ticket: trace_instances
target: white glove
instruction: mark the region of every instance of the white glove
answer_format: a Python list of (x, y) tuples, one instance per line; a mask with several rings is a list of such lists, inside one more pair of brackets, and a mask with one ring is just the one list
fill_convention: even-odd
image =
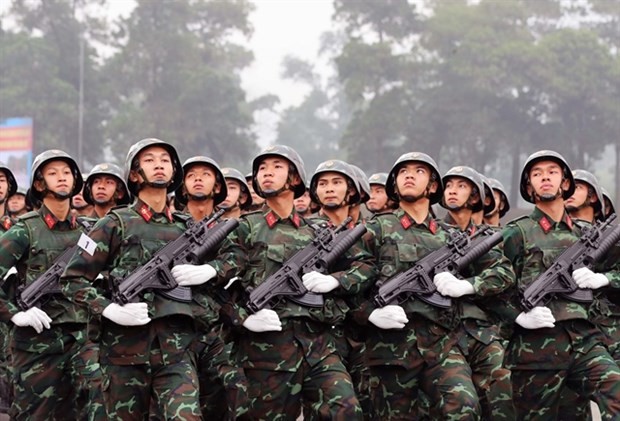
[(337, 288), (340, 284), (336, 278), (330, 275), (325, 275), (315, 271), (310, 271), (312, 272), (307, 273), (302, 276), (302, 280), (304, 285), (309, 291), (317, 293), (327, 293)]
[(280, 331), (282, 330), (282, 324), (277, 313), (275, 311), (268, 309), (262, 309), (255, 313), (251, 315), (243, 322), (243, 326), (249, 330), (255, 332)]
[(373, 324), (382, 329), (402, 329), (409, 321), (403, 308), (397, 305), (389, 305), (384, 307), (373, 310), (368, 319)]
[(50, 329), (50, 323), (52, 319), (42, 310), (37, 307), (33, 307), (25, 311), (21, 311), (17, 313), (11, 317), (11, 321), (17, 326), (24, 327), (29, 326), (35, 329), (36, 333), (41, 333), (45, 329)]
[(103, 310), (102, 315), (117, 324), (125, 326), (140, 326), (148, 323), (152, 320), (148, 316), (148, 308), (146, 303), (139, 302), (137, 303), (128, 303), (122, 306), (115, 303), (110, 304)]
[(605, 275), (600, 273), (596, 273), (592, 271), (586, 267), (582, 267), (573, 271), (572, 276), (576, 284), (581, 288), (596, 289), (609, 285), (610, 283), (609, 279)]
[(552, 328), (554, 325), (555, 319), (551, 311), (548, 307), (535, 307), (531, 310), (527, 312), (522, 312), (518, 315), (516, 319), (516, 323), (523, 327), (527, 329)]
[(216, 270), (210, 264), (198, 265), (182, 264), (174, 266), (171, 270), (172, 274), (179, 286), (189, 286), (200, 285), (208, 281), (216, 276)]
[(440, 272), (434, 276), (433, 281), (437, 288), (437, 290), (441, 295), (457, 298), (466, 295), (471, 295), (475, 293), (475, 290), (472, 284), (465, 280), (458, 279), (455, 276), (448, 272)]

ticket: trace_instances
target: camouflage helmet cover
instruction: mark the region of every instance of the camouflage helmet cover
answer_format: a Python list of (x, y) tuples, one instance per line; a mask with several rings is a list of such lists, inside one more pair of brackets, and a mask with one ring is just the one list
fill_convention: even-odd
[(537, 162), (545, 160), (553, 161), (559, 164), (563, 171), (564, 177), (569, 180), (569, 188), (563, 192), (563, 199), (566, 200), (574, 194), (575, 184), (569, 165), (562, 155), (554, 151), (546, 150), (542, 150), (534, 153), (529, 156), (526, 161), (521, 172), (520, 185), (520, 193), (523, 199), (530, 203), (534, 203), (527, 191), (527, 187), (529, 183), (529, 174), (532, 166)]
[(260, 163), (266, 158), (274, 156), (277, 156), (285, 158), (294, 166), (301, 180), (301, 182), (294, 189), (294, 197), (297, 198), (303, 195), (306, 189), (306, 182), (307, 178), (303, 161), (298, 153), (290, 147), (285, 145), (273, 145), (266, 148), (254, 158), (252, 165), (252, 186), (256, 194), (262, 197), (264, 197), (262, 192), (257, 184), (256, 177)]
[(41, 200), (43, 199), (42, 194), (34, 186), (34, 182), (42, 177), (40, 171), (44, 165), (51, 161), (58, 160), (65, 161), (71, 169), (74, 179), (74, 185), (70, 195), (73, 196), (77, 194), (82, 190), (83, 184), (83, 177), (75, 160), (70, 155), (63, 151), (54, 149), (45, 151), (35, 157), (32, 165), (30, 191), (34, 199)]
[(132, 194), (137, 195), (138, 191), (137, 192), (138, 185), (130, 180), (130, 175), (134, 161), (142, 150), (152, 146), (160, 146), (167, 150), (171, 157), (174, 170), (173, 180), (167, 188), (167, 192), (170, 193), (176, 190), (183, 183), (183, 170), (176, 149), (169, 143), (156, 138), (147, 138), (139, 141), (132, 145), (129, 150), (125, 162), (125, 174), (124, 178), (127, 182), (127, 186)]
[[(220, 191), (213, 196), (215, 206), (225, 200), (228, 194), (224, 176), (219, 166), (215, 160), (209, 157), (203, 156), (195, 156), (187, 159), (182, 166), (184, 175), (192, 166), (200, 164), (212, 167), (215, 172), (216, 182), (220, 184)], [(175, 194), (175, 200), (183, 205), (187, 205), (187, 198), (183, 191), (183, 183), (180, 184)]]
[(354, 186), (355, 192), (351, 198), (349, 204), (354, 204), (359, 203), (361, 197), (360, 194), (360, 187), (354, 170), (351, 165), (341, 160), (330, 160), (322, 162), (318, 165), (314, 173), (310, 182), (309, 191), (312, 200), (316, 203), (320, 203), (319, 199), (316, 193), (317, 186), (320, 175), (327, 172), (335, 172), (344, 175), (352, 184)]
[(124, 175), (122, 169), (117, 165), (110, 163), (100, 163), (93, 167), (84, 182), (83, 198), (89, 204), (93, 205), (94, 201), (92, 197), (92, 185), (96, 177), (102, 175), (107, 175), (115, 177), (120, 185), (124, 190), (124, 196), (116, 201), (116, 205), (122, 205), (129, 204), (132, 199), (131, 194), (123, 177)]
[(439, 202), (443, 195), (443, 186), (439, 169), (435, 161), (427, 154), (419, 152), (410, 152), (402, 155), (396, 160), (389, 173), (386, 182), (386, 193), (389, 198), (395, 201), (399, 201), (399, 198), (396, 192), (396, 174), (400, 167), (406, 163), (413, 162), (420, 162), (426, 164), (431, 168), (432, 176), (432, 180), (437, 182), (437, 192), (429, 194), (430, 204), (434, 204)]

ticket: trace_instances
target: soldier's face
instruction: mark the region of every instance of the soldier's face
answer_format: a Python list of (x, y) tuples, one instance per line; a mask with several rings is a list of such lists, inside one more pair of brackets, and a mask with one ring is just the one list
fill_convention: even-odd
[(371, 184), (370, 199), (366, 203), (366, 208), (371, 212), (378, 212), (382, 210), (386, 207), (388, 200), (385, 187), (381, 185)]
[(74, 178), (73, 173), (69, 164), (62, 160), (55, 160), (47, 163), (42, 167), (41, 172), (46, 185), (49, 190), (58, 194), (69, 197), (74, 185)]
[(252, 181), (250, 178), (249, 180), (245, 179), (248, 183), (250, 194), (252, 198), (252, 201), (253, 205), (260, 205), (264, 203), (265, 199), (256, 194), (256, 193), (253, 188)]
[(308, 211), (309, 207), (310, 207), (311, 201), (310, 195), (308, 191), (306, 191), (303, 195), (294, 200), (294, 205), (297, 213), (304, 213)]
[(174, 174), (174, 168), (171, 156), (165, 148), (158, 146), (152, 146), (147, 148), (146, 148), (139, 153), (138, 159), (139, 165), (147, 179), (146, 181), (142, 179), (142, 175), (135, 172), (132, 173), (136, 180), (140, 183), (147, 181), (165, 186), (171, 181)]
[(422, 195), (425, 191), (430, 182), (431, 174), (429, 167), (421, 163), (407, 163), (400, 168), (396, 176), (396, 184), (398, 192), (401, 196), (407, 196), (418, 197)]
[(190, 167), (185, 174), (184, 182), (186, 191), (190, 194), (196, 196), (207, 196), (213, 193), (219, 193), (219, 188), (216, 189), (216, 174), (212, 167), (205, 165), (197, 164)]
[(589, 193), (587, 184), (576, 180), (576, 185), (574, 194), (570, 198), (566, 200), (565, 204), (567, 209), (570, 211), (577, 210), (581, 206), (585, 204), (588, 200), (588, 193)]
[(288, 183), (289, 163), (286, 159), (278, 157), (267, 157), (259, 165), (256, 177), (257, 177), (257, 182), (261, 190), (265, 192), (275, 191), (281, 189)]
[(219, 206), (226, 209), (234, 206), (240, 201), (241, 195), (241, 187), (238, 181), (232, 180), (226, 180), (227, 190), (227, 195), (225, 201), (221, 202)]
[(466, 204), (472, 195), (473, 189), (472, 183), (467, 179), (460, 177), (451, 177), (445, 182), (444, 191), (444, 201), (449, 208), (455, 208), (463, 206)]
[(26, 199), (24, 195), (22, 194), (15, 194), (9, 198), (7, 202), (7, 205), (9, 212), (18, 212), (25, 208), (26, 206)]
[(8, 194), (8, 190), (9, 186), (7, 177), (3, 171), (0, 171), (0, 201), (6, 199), (6, 195)]
[(493, 190), (493, 193), (496, 205), (492, 213), (498, 212), (503, 210), (505, 206), (502, 195), (498, 190)]
[(91, 191), (91, 196), (94, 202), (101, 205), (109, 203), (111, 200), (115, 199), (115, 195), (118, 185), (118, 183), (115, 177), (107, 175), (95, 176), (92, 182)]
[(531, 194), (533, 190), (539, 197), (546, 198), (552, 198), (556, 196), (560, 188), (567, 190), (569, 186), (569, 181), (563, 179), (562, 167), (553, 161), (539, 161), (532, 166), (529, 173), (530, 184), (527, 191)]
[(346, 178), (341, 174), (334, 172), (325, 172), (320, 175), (317, 181), (316, 188), (316, 194), (321, 204), (328, 207), (331, 206), (339, 206), (347, 197), (348, 193), (348, 186)]

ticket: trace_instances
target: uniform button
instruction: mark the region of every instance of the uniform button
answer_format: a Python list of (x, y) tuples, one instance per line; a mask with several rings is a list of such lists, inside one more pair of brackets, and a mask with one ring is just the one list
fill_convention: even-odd
[(240, 324), (240, 320), (238, 319), (233, 319), (233, 325), (238, 326)]

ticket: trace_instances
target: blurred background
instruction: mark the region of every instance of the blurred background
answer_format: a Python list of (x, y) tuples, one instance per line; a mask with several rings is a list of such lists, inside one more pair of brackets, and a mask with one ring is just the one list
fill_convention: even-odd
[(563, 154), (574, 168), (592, 170), (617, 201), (620, 192), (620, 0), (253, 0), (3, 0), (0, 4), (0, 156), (25, 184), (33, 154), (55, 147), (73, 154), (85, 173), (102, 160), (122, 164), (130, 144), (148, 136), (173, 142), (183, 159), (201, 153), (221, 163), (248, 173), (252, 156), (269, 143), (283, 143), (298, 149), (309, 173), (324, 159), (341, 158), (359, 166), (368, 174), (389, 170), (398, 156), (409, 151), (424, 151), (435, 158), (444, 172), (454, 165), (469, 165), (502, 182), (509, 189), (511, 203), (518, 205), (518, 176), (526, 156), (539, 149), (553, 149)]

